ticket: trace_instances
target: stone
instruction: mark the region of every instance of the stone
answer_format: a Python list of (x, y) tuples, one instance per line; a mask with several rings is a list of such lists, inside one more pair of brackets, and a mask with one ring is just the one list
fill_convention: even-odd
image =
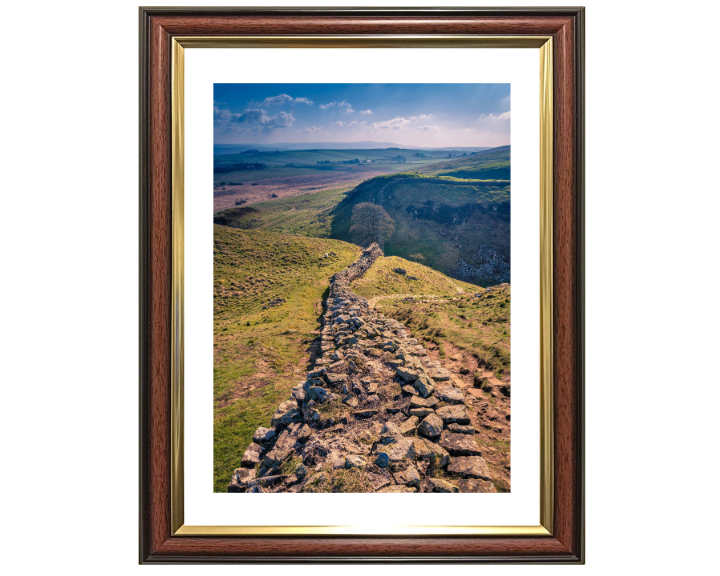
[(444, 430), (439, 441), (440, 446), (446, 449), (452, 456), (481, 456), (481, 451), (479, 446), (473, 437), (463, 434), (457, 434)]
[(455, 423), (450, 423), (447, 427), (451, 432), (471, 435), (475, 435), (475, 428), (471, 425), (462, 425)]
[(388, 486), (379, 490), (378, 489), (378, 493), (413, 493), (417, 491), (415, 488), (406, 486), (392, 485), (393, 486)]
[(308, 472), (308, 470), (306, 466), (302, 464), (297, 467), (295, 471), (295, 476), (296, 474), (297, 478), (301, 479), (307, 476)]
[(452, 423), (456, 423), (464, 425), (470, 424), (470, 419), (466, 411), (464, 406), (456, 405), (452, 405), (436, 409), (436, 413), (443, 421), (447, 425)]
[(246, 450), (243, 455), (241, 462), (241, 466), (247, 468), (253, 468), (260, 463), (260, 454), (249, 450)]
[(437, 438), (443, 433), (443, 420), (434, 413), (432, 413), (423, 420), (418, 427), (418, 433), (422, 436), (430, 438)]
[(303, 402), (305, 398), (306, 394), (302, 386), (298, 386), (300, 387), (293, 388), (292, 393), (293, 398), (294, 398), (299, 406), (302, 405)]
[(414, 395), (419, 395), (418, 391), (412, 386), (410, 385), (406, 385), (402, 387), (402, 391), (406, 393), (407, 394)]
[(274, 446), (274, 450), (288, 451), (293, 449), (295, 442), (295, 438), (291, 436), (288, 430), (284, 430), (278, 438)]
[(325, 376), (329, 384), (334, 386), (338, 386), (348, 382), (348, 376), (344, 374), (331, 373), (327, 373)]
[(310, 387), (317, 386), (323, 387), (327, 383), (323, 379), (319, 378), (308, 378), (303, 385), (303, 390), (307, 393)]
[(448, 404), (463, 404), (464, 400), (464, 395), (461, 389), (453, 387), (446, 386), (444, 387), (437, 387), (435, 391), (435, 396), (438, 400), (446, 402)]
[(304, 424), (298, 433), (297, 437), (297, 441), (303, 443), (310, 439), (310, 438), (314, 433), (312, 429), (306, 424)]
[(460, 493), (496, 493), (497, 490), (494, 484), (490, 481), (472, 478), (470, 479), (463, 479), (456, 482)]
[(401, 471), (394, 474), (394, 478), (396, 483), (408, 486), (419, 486), (421, 478), (417, 469), (413, 466), (409, 466), (406, 470)]
[(359, 402), (358, 398), (354, 395), (351, 394), (342, 399), (343, 403), (351, 407), (351, 408), (355, 408), (358, 406)]
[(391, 484), (391, 479), (389, 474), (386, 470), (382, 470), (379, 474), (368, 472), (367, 476), (370, 482), (372, 489), (376, 492), (385, 487)]
[(448, 452), (438, 444), (434, 443), (427, 439), (423, 438), (417, 438), (414, 440), (415, 444), (416, 458), (420, 460), (426, 460), (430, 462), (434, 468), (443, 468), (447, 466), (450, 460), (450, 456)]
[(251, 487), (256, 486), (260, 486), (264, 488), (273, 486), (279, 483), (288, 478), (288, 475), (273, 475), (267, 476), (261, 478), (257, 478), (249, 482), (248, 485)]
[(386, 468), (389, 464), (389, 454), (386, 452), (379, 452), (375, 460), (375, 463), (381, 468)]
[(357, 455), (348, 455), (345, 460), (345, 468), (363, 468), (367, 466), (367, 460), (363, 456)]
[(415, 451), (413, 439), (409, 438), (404, 438), (395, 443), (390, 445), (387, 449), (390, 462), (396, 463), (406, 459), (413, 460), (415, 459)]
[(263, 465), (269, 468), (273, 468), (277, 467), (283, 463), (290, 455), (290, 450), (279, 450), (273, 449), (264, 456), (263, 461)]
[(369, 409), (365, 410), (357, 411), (353, 413), (356, 418), (364, 419), (373, 417), (374, 416), (379, 412), (377, 411), (378, 410)]
[(450, 375), (449, 371), (444, 368), (440, 367), (432, 367), (428, 369), (428, 374), (433, 380), (442, 381), (446, 381), (450, 379)]
[(286, 411), (278, 410), (272, 419), (271, 423), (272, 427), (276, 429), (283, 428), (301, 419), (302, 415), (298, 409), (296, 404), (294, 401), (295, 407)]
[(274, 439), (276, 435), (276, 431), (272, 428), (258, 427), (253, 436), (253, 441), (259, 443), (265, 443), (270, 441)]
[(435, 390), (435, 386), (431, 378), (424, 374), (422, 374), (414, 381), (413, 385), (422, 397), (426, 398), (432, 394)]
[(465, 478), (472, 478), (486, 480), (490, 480), (490, 473), (486, 462), (482, 457), (476, 456), (468, 457), (452, 457), (448, 467), (448, 471), (459, 475)]
[(440, 479), (434, 478), (430, 478), (429, 483), (431, 487), (433, 492), (444, 493), (459, 493), (459, 488), (447, 481)]
[(409, 411), (410, 415), (417, 417), (421, 419), (429, 415), (434, 413), (433, 409), (425, 407), (420, 408), (414, 408)]
[(311, 386), (307, 392), (307, 397), (312, 400), (318, 403), (323, 403), (327, 400), (329, 392), (325, 388), (317, 386)]
[(402, 379), (407, 382), (411, 382), (415, 381), (419, 377), (419, 373), (415, 370), (406, 366), (396, 367), (396, 374)]
[(399, 427), (403, 435), (414, 434), (419, 420), (417, 416), (412, 416), (406, 420), (399, 425)]
[(438, 402), (437, 398), (433, 397), (427, 398), (422, 398), (417, 396), (410, 399), (410, 409), (422, 407), (433, 408)]
[(325, 367), (321, 367), (321, 368), (313, 370), (308, 373), (308, 379), (317, 378), (322, 378), (326, 373), (327, 372)]
[(380, 440), (382, 444), (389, 444), (395, 442), (397, 438), (399, 438), (403, 436), (402, 432), (397, 424), (391, 422), (387, 422), (383, 427), (380, 433)]

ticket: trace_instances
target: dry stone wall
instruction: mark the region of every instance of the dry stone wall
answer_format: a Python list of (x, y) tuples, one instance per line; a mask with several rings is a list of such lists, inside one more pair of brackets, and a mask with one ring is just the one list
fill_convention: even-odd
[(374, 243), (349, 267), (331, 277), (321, 333), (321, 354), (303, 381), (293, 388), (291, 397), (279, 406), (268, 428), (257, 429), (228, 488), (229, 492), (317, 492), (337, 490), (371, 492), (497, 492), (484, 459), (466, 408), (463, 390), (455, 386), (451, 374), (438, 363), (428, 359), (426, 351), (402, 324), (371, 309), (366, 299), (351, 290), (352, 281), (362, 276), (383, 253)]

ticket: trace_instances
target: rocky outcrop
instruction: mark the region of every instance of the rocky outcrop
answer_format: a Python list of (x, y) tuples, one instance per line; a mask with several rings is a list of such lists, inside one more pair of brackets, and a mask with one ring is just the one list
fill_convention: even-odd
[(374, 243), (349, 267), (331, 277), (321, 333), (320, 355), (305, 379), (293, 388), (291, 398), (281, 404), (272, 418), (270, 428), (258, 428), (232, 477), (228, 492), (450, 492), (496, 492), (464, 405), (464, 392), (454, 384), (451, 374), (436, 362), (430, 361), (425, 350), (402, 324), (370, 309), (366, 299), (355, 294), (351, 288), (352, 281), (362, 276), (382, 253)]

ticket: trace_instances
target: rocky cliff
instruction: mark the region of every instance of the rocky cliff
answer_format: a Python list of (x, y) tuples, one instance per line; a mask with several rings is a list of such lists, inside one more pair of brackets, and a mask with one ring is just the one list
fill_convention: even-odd
[(252, 442), (243, 455), (241, 467), (234, 471), (228, 492), (496, 492), (490, 472), (484, 459), (466, 408), (464, 391), (457, 385), (453, 374), (428, 358), (426, 350), (408, 332), (404, 325), (371, 309), (366, 299), (352, 292), (351, 282), (362, 276), (383, 253), (374, 243), (349, 267), (331, 277), (321, 333), (321, 355), (305, 379), (292, 389), (292, 397), (279, 406), (269, 428), (257, 428)]

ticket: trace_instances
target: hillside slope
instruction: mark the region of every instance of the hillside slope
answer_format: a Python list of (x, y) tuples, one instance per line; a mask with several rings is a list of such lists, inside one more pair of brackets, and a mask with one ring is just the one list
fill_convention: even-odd
[(280, 399), (287, 395), (296, 379), (305, 372), (314, 350), (310, 345), (316, 336), (323, 295), (328, 286), (328, 277), (351, 263), (358, 256), (357, 246), (334, 240), (279, 235), (260, 231), (248, 232), (215, 225), (214, 233), (214, 491), (225, 491), (232, 469), (240, 465), (240, 448), (249, 442), (256, 427), (268, 422)]
[[(510, 490), (509, 435), (509, 386), (495, 388), (480, 377), (472, 388), (454, 372), (430, 356), (418, 340), (409, 336), (404, 325), (372, 310), (367, 300), (354, 292), (353, 287), (383, 254), (374, 243), (350, 266), (332, 277), (320, 338), (322, 356), (278, 408), (269, 424), (258, 427), (233, 474), (227, 492), (386, 492), (397, 493), (432, 492), (493, 492)], [(493, 408), (500, 401), (508, 408), (504, 419)]]
[(510, 187), (507, 181), (450, 180), (440, 177), (404, 173), (390, 176), (380, 176), (366, 181), (349, 192), (333, 211), (330, 237), (351, 241), (350, 227), (353, 209), (358, 203), (367, 202), (381, 205), (394, 221), (395, 233), (383, 243), (384, 253), (420, 262), (455, 278), (483, 285), (496, 284), (510, 281)]

